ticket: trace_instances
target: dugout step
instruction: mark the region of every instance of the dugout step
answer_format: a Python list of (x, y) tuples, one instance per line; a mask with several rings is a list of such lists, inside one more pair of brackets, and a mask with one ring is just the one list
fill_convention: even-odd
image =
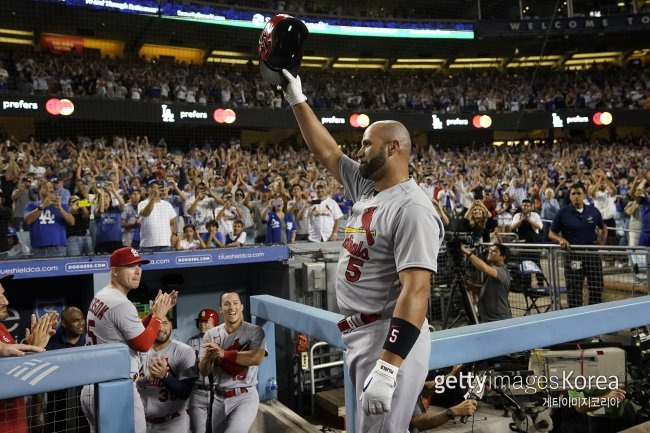
[(318, 433), (322, 431), (311, 424), (280, 402), (277, 401), (271, 404), (260, 402), (256, 418), (250, 430), (250, 433), (274, 433), (295, 432)]
[(343, 387), (315, 393), (315, 411), (317, 416), (326, 421), (337, 428), (344, 430), (345, 428), (345, 391)]

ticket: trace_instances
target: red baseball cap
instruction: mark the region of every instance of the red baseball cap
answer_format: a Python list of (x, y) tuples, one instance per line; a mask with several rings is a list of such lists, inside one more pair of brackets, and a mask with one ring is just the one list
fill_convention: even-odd
[(2, 283), (9, 280), (13, 279), (14, 275), (15, 274), (6, 274), (0, 277), (0, 283)]
[(123, 247), (113, 252), (110, 259), (110, 268), (125, 266), (137, 263), (146, 264), (150, 263), (150, 261), (142, 258), (137, 250), (131, 247)]

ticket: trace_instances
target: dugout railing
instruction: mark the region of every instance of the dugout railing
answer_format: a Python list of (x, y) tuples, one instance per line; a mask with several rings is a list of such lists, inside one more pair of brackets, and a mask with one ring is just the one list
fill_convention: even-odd
[[(449, 329), (432, 333), (429, 369), (435, 369), (509, 354), (646, 325), (650, 322), (650, 295), (636, 298), (626, 299), (569, 309), (519, 317), (501, 321)], [(266, 334), (268, 357), (260, 368), (258, 390), (262, 399), (268, 398), (264, 384), (271, 378), (276, 376), (275, 325), (279, 325), (294, 331), (304, 333), (317, 340), (345, 349), (340, 331), (336, 325), (342, 315), (267, 295), (258, 295), (250, 298), (250, 308), (253, 322), (263, 327)], [(347, 431), (353, 433), (358, 430), (351, 420), (356, 418), (356, 399), (345, 363), (344, 373)]]
[[(49, 351), (36, 354), (30, 354), (23, 357), (10, 357), (0, 358), (0, 401), (44, 394), (92, 384), (96, 385), (95, 400), (98, 433), (134, 433), (134, 393), (133, 380), (130, 375), (129, 348), (122, 344), (106, 344), (100, 345)], [(79, 416), (84, 417), (79, 406)]]

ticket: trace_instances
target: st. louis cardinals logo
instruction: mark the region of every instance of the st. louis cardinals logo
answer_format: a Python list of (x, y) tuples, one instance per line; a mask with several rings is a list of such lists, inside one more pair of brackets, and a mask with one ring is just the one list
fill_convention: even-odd
[[(243, 380), (247, 377), (248, 367), (239, 365), (225, 359), (223, 359), (220, 365), (221, 369), (223, 370), (235, 380)], [(223, 350), (230, 351), (238, 351), (236, 352), (246, 351), (251, 349), (251, 341), (241, 344), (238, 337), (229, 347)]]
[(372, 221), (372, 218), (378, 207), (374, 206), (364, 209), (363, 213), (361, 217), (361, 228), (347, 227), (345, 229), (345, 233), (365, 233), (367, 246), (373, 246), (375, 241), (376, 230), (370, 230), (370, 226)]
[[(345, 229), (345, 233), (353, 233), (345, 238), (342, 247), (348, 251), (352, 257), (349, 258), (348, 264), (345, 273), (346, 279), (350, 282), (357, 282), (361, 276), (361, 268), (365, 262), (369, 260), (369, 247), (374, 245), (377, 234), (376, 230), (371, 230), (372, 218), (378, 207), (375, 206), (364, 209), (361, 218), (361, 228), (351, 227), (357, 221), (353, 219)], [(365, 234), (366, 246), (363, 241), (355, 242), (354, 233), (361, 233)]]

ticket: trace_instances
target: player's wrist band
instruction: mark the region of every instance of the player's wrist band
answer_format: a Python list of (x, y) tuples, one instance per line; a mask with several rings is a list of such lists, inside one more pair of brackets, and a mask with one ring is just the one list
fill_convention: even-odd
[(224, 350), (224, 355), (223, 357), (224, 359), (234, 363), (236, 363), (237, 354), (238, 352), (234, 350), (226, 350), (225, 352)]
[(383, 349), (387, 350), (405, 359), (420, 335), (420, 329), (409, 322), (403, 319), (396, 317), (392, 317), (390, 323), (389, 331), (383, 346)]

